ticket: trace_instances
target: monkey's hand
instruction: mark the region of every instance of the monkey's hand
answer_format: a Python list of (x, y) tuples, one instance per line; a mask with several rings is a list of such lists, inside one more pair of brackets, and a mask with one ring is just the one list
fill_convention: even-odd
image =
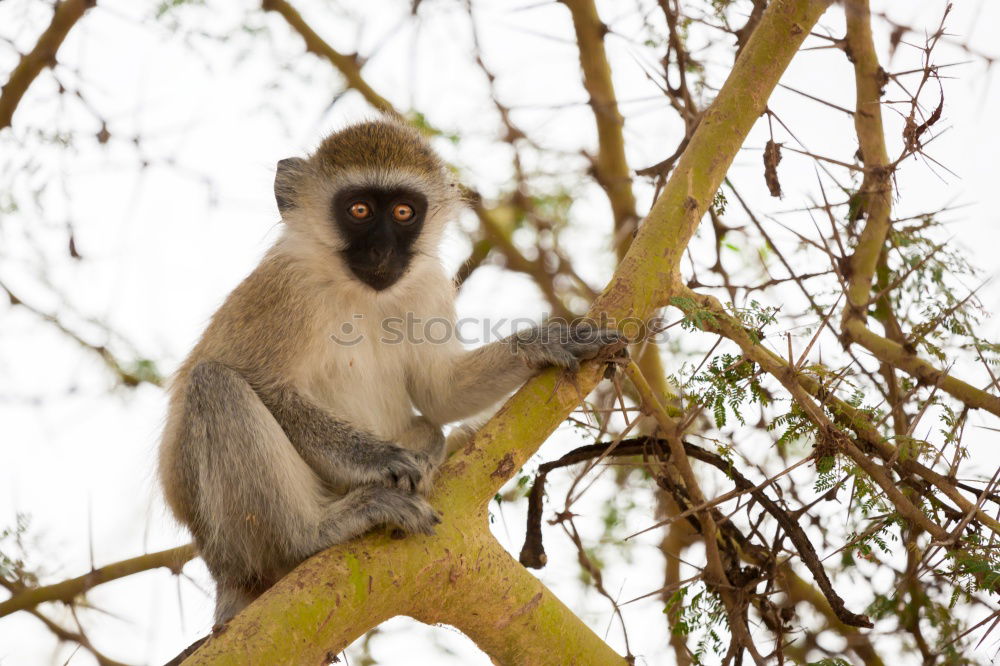
[(371, 444), (371, 451), (358, 466), (355, 483), (370, 484), (412, 493), (425, 491), (431, 481), (435, 467), (428, 455), (422, 452), (408, 450), (393, 444)]
[(622, 334), (613, 329), (601, 328), (586, 322), (576, 322), (570, 325), (563, 322), (555, 322), (517, 333), (510, 338), (512, 351), (523, 359), (530, 367), (538, 369), (551, 366), (561, 367), (575, 372), (579, 370), (581, 361), (593, 359), (606, 349), (620, 354), (624, 352), (627, 341)]
[(434, 527), (441, 522), (439, 515), (423, 497), (395, 488), (387, 488), (374, 486), (358, 489), (361, 510), (372, 524), (387, 524), (397, 527), (407, 534), (421, 534), (430, 535), (434, 534)]

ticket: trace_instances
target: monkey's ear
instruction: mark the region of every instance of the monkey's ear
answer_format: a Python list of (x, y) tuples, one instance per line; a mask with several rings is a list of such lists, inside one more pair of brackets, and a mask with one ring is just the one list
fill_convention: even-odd
[(307, 164), (305, 159), (294, 157), (279, 160), (277, 164), (274, 185), (274, 193), (279, 212), (284, 212), (295, 207), (296, 185), (304, 172)]

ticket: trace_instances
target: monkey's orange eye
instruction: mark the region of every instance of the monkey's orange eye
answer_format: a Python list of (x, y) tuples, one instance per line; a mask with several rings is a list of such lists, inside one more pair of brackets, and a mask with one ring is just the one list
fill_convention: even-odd
[(392, 212), (393, 217), (397, 222), (406, 223), (411, 222), (414, 216), (414, 211), (412, 207), (406, 204), (398, 204), (393, 207)]
[(361, 220), (368, 218), (371, 214), (371, 208), (367, 203), (361, 202), (355, 202), (350, 206), (349, 211), (350, 215), (356, 219)]

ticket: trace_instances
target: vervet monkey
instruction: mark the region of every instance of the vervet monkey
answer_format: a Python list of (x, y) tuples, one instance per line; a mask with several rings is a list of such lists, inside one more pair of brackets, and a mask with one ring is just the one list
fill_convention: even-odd
[(291, 569), (318, 550), (347, 541), (378, 525), (390, 525), (411, 534), (430, 534), (440, 518), (424, 497), (446, 452), (441, 426), (470, 417), (497, 403), (542, 368), (553, 365), (573, 369), (619, 338), (616, 332), (583, 325), (536, 328), (467, 352), (455, 334), (442, 344), (406, 339), (386, 342), (384, 322), (393, 318), (455, 322), (455, 290), (437, 255), (445, 225), (460, 209), (460, 195), (440, 158), (416, 132), (396, 122), (380, 120), (354, 124), (326, 138), (312, 156), (279, 161), (273, 190), (284, 225), (280, 237), (258, 266), (227, 298), (172, 382), (168, 417), (160, 449), (159, 472), (166, 499), (176, 517), (188, 526), (217, 585), (216, 623), (224, 623)]

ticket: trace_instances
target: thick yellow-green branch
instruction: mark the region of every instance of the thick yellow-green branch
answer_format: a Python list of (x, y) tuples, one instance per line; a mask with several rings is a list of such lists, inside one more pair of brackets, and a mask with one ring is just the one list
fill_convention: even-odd
[(408, 614), (426, 623), (442, 623), (455, 626), (500, 664), (530, 665), (537, 664), (624, 665), (625, 661), (538, 580), (518, 562), (483, 528), (486, 516), (480, 515), (470, 531), (460, 534), (455, 544), (457, 549), (446, 548), (438, 565), (421, 583), (428, 593), (414, 596)]
[(658, 307), (666, 303), (672, 295), (681, 258), (699, 223), (753, 124), (764, 111), (768, 98), (802, 42), (829, 3), (822, 0), (772, 2), (713, 103), (709, 106), (663, 191), (653, 206), (613, 279), (594, 305), (594, 312), (604, 311), (617, 318), (632, 316), (647, 317)]
[(189, 664), (326, 664), (364, 631), (396, 615), (407, 615), (427, 623), (445, 623), (457, 627), (500, 663), (516, 665), (567, 664), (602, 666), (625, 663), (614, 651), (499, 545), (485, 527), (484, 513), (447, 515), (435, 536), (393, 540), (384, 535), (367, 537), (320, 553), (276, 585), (184, 663)]

